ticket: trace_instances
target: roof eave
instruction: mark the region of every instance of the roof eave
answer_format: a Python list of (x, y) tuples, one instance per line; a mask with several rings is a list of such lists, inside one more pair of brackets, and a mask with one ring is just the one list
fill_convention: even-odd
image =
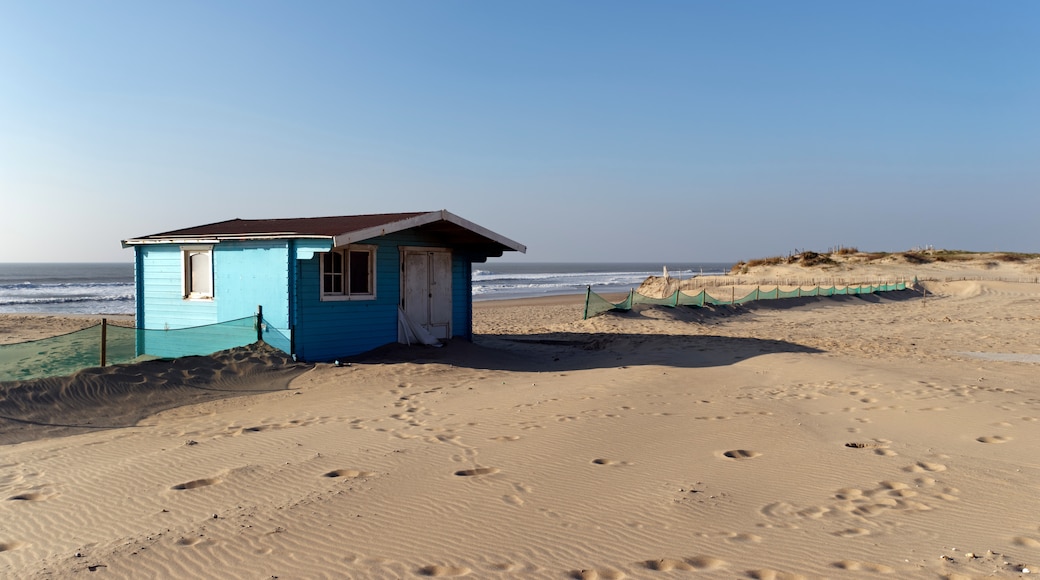
[(266, 240), (279, 239), (331, 239), (332, 236), (313, 234), (278, 233), (280, 234), (260, 234), (224, 235), (185, 237), (146, 237), (123, 240), (121, 243), (123, 248), (139, 245), (168, 244), (207, 244), (218, 243), (222, 241)]
[(446, 221), (471, 231), (500, 245), (506, 250), (517, 251), (521, 253), (526, 253), (526, 246), (512, 240), (449, 212), (445, 210), (439, 210), (399, 221), (341, 234), (334, 236), (333, 246), (338, 248), (351, 244), (441, 221)]

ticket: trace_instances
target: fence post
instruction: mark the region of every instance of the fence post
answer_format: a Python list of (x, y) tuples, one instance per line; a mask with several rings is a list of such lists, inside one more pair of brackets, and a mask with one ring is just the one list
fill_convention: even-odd
[(587, 290), (583, 320), (588, 320), (588, 310), (589, 302), (591, 294), (591, 286), (587, 286)]
[(101, 367), (106, 367), (107, 349), (107, 319), (102, 317), (101, 328), (100, 362)]
[(263, 338), (263, 332), (262, 328), (263, 322), (263, 310), (262, 305), (258, 305), (257, 310), (256, 318), (257, 342), (262, 342)]

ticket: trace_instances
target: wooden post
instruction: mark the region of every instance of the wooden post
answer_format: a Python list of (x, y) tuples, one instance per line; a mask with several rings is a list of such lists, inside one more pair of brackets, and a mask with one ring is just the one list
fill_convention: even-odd
[(263, 331), (262, 327), (263, 323), (263, 310), (262, 305), (258, 305), (256, 317), (257, 317), (256, 327), (257, 333), (257, 342), (263, 342)]
[(107, 349), (107, 319), (103, 317), (101, 324), (101, 332), (100, 355), (100, 367), (106, 367)]

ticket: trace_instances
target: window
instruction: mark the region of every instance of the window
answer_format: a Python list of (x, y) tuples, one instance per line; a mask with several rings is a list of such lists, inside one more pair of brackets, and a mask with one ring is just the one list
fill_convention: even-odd
[(186, 247), (182, 249), (183, 267), (183, 295), (185, 299), (211, 299), (213, 295), (212, 247)]
[(375, 299), (375, 246), (349, 246), (345, 249), (321, 254), (321, 288), (323, 300)]

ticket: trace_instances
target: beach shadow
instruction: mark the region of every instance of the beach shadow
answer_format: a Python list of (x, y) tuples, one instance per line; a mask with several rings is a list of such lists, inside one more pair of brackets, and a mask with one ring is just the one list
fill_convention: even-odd
[(47, 437), (66, 436), (91, 431), (132, 427), (147, 417), (168, 409), (225, 398), (285, 390), (296, 376), (310, 369), (312, 365), (298, 364), (278, 350), (259, 344), (220, 352), (210, 356), (196, 356), (86, 369), (72, 375), (1, 383), (0, 388), (0, 446)]
[[(439, 348), (423, 346), (389, 345), (345, 360), (361, 363), (441, 363), (470, 368), (528, 372), (567, 371), (624, 366), (655, 365), (694, 368), (725, 366), (763, 355), (781, 353), (822, 353), (818, 349), (786, 341), (710, 335), (573, 332), (553, 332), (538, 334), (476, 334), (471, 342), (456, 339)], [(922, 298), (915, 289), (871, 294), (787, 298), (776, 300), (761, 300), (733, 306), (675, 307), (641, 304), (628, 311), (613, 311), (598, 315), (627, 319), (653, 319), (708, 325), (726, 318), (749, 316), (761, 311), (776, 310), (825, 308), (867, 303), (898, 302)]]
[(430, 363), (448, 364), (468, 368), (523, 372), (570, 371), (627, 366), (656, 365), (684, 368), (699, 368), (731, 365), (750, 358), (774, 353), (821, 353), (818, 349), (784, 341), (704, 335), (667, 335), (612, 333), (556, 333), (526, 334), (478, 335), (472, 341), (454, 340), (439, 348), (420, 346), (390, 345), (350, 359), (361, 364)]
[(892, 302), (902, 302), (922, 298), (922, 294), (914, 289), (872, 294), (800, 297), (776, 299), (762, 299), (732, 306), (728, 305), (682, 306), (674, 307), (658, 305), (636, 304), (631, 311), (613, 311), (605, 314), (619, 316), (631, 315), (642, 316), (646, 312), (653, 312), (655, 318), (673, 318), (693, 322), (709, 321), (716, 318), (743, 316), (761, 311), (776, 311), (797, 309), (808, 310), (866, 303), (881, 304)]
[(867, 303), (883, 304), (889, 302), (903, 302), (922, 298), (922, 292), (915, 290), (907, 289), (867, 294), (785, 298), (777, 300), (761, 300), (747, 303), (743, 306), (749, 311), (770, 309), (777, 310), (783, 310), (795, 308), (810, 308)]

